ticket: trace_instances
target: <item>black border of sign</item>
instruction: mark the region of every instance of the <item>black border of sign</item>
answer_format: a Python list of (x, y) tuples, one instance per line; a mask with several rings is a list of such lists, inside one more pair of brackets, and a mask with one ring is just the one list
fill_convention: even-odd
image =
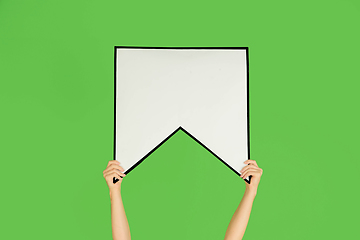
[[(246, 57), (247, 79), (247, 125), (248, 147), (248, 159), (250, 159), (250, 130), (249, 99), (249, 47), (155, 47), (133, 46), (114, 46), (114, 125), (113, 158), (115, 161), (116, 147), (116, 92), (117, 87), (116, 84), (116, 69), (117, 49), (120, 48), (145, 49), (246, 49)], [(125, 172), (126, 175), (143, 161), (152, 153), (178, 131), (181, 130), (183, 131), (206, 149), (227, 166), (234, 172), (239, 176), (242, 175), (239, 173), (229, 165), (212, 151), (182, 127), (180, 125), (176, 130), (167, 137), (160, 143)], [(249, 178), (249, 182), (247, 179), (243, 179), (249, 184), (252, 176), (250, 174)], [(119, 180), (114, 178), (114, 184)]]

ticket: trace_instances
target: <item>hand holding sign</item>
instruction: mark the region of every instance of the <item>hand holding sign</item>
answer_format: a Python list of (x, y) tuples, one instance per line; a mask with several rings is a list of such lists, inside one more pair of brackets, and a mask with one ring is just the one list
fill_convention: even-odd
[(241, 171), (239, 172), (241, 173), (240, 177), (244, 179), (246, 179), (249, 175), (251, 178), (251, 183), (246, 183), (246, 189), (256, 195), (257, 191), (258, 185), (260, 181), (261, 176), (263, 172), (263, 169), (259, 168), (255, 160), (251, 160), (249, 159), (244, 162), (245, 164), (249, 164), (247, 166), (243, 167)]
[(120, 162), (116, 160), (113, 160), (108, 162), (107, 168), (103, 171), (103, 175), (106, 181), (109, 188), (109, 190), (115, 190), (113, 189), (119, 190), (121, 186), (120, 186), (124, 176), (127, 176), (123, 173), (124, 171), (124, 169), (120, 166)]

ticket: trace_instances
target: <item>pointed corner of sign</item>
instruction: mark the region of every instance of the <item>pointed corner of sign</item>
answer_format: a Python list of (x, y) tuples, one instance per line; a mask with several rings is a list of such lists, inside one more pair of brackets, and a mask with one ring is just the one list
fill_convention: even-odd
[(176, 131), (181, 130), (189, 135), (192, 135), (186, 130), (185, 129), (185, 128), (181, 126), (180, 125)]
[(181, 125), (174, 131), (177, 132), (180, 130), (186, 133), (188, 133)]

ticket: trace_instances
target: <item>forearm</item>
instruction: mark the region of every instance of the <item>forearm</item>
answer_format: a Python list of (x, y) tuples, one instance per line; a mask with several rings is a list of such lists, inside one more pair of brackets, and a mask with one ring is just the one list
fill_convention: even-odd
[(240, 240), (242, 239), (246, 229), (250, 215), (254, 199), (256, 195), (256, 192), (252, 191), (247, 188), (246, 189), (242, 199), (233, 216), (230, 222), (225, 235), (225, 240)]
[(111, 214), (112, 230), (113, 240), (130, 240), (131, 238), (129, 226), (122, 200), (121, 195), (121, 190), (113, 190), (115, 191), (110, 191), (111, 209)]

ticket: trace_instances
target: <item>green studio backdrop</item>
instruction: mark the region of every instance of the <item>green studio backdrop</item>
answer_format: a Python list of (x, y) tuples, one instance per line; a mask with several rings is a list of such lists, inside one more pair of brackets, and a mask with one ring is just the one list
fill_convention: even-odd
[[(215, 47), (249, 47), (250, 155), (264, 171), (244, 239), (354, 239), (358, 236), (359, 196), (358, 188), (359, 96), (359, 27), (360, 6), (358, 1), (183, 1), (179, 2), (159, 1), (17, 1), (1, 0), (0, 5), (0, 59), (1, 149), (0, 153), (1, 207), (1, 239), (112, 239), (109, 191), (102, 173), (113, 156), (114, 46)], [(125, 178), (122, 184), (122, 195), (133, 239), (223, 239), (228, 224), (242, 197), (245, 187), (244, 181), (183, 132), (179, 131)]]

